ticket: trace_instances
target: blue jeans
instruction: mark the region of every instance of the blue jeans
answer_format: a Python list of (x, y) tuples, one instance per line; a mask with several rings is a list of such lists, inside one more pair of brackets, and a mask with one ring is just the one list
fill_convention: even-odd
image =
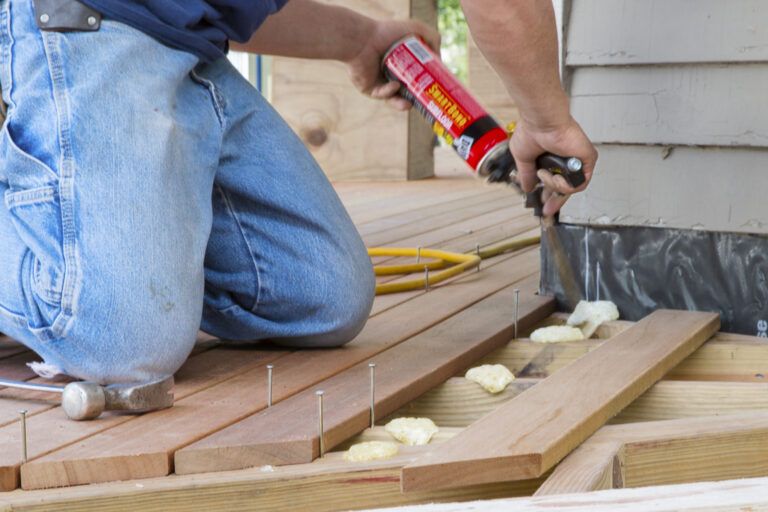
[(0, 82), (9, 114), (0, 134), (0, 245), (0, 329), (38, 353), (49, 367), (78, 378), (102, 382), (141, 381), (174, 373), (191, 351), (198, 329), (232, 340), (269, 340), (292, 347), (331, 347), (350, 341), (364, 326), (373, 300), (374, 277), (364, 245), (329, 182), (301, 142), (258, 92), (225, 59), (202, 65), (194, 55), (163, 46), (150, 37), (123, 24), (107, 20), (98, 32), (42, 32), (36, 28), (31, 0), (1, 0), (0, 5)]

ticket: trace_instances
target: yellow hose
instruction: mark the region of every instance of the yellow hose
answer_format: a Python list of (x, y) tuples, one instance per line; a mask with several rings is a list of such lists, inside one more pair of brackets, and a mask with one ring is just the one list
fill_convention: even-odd
[(368, 253), (370, 257), (387, 256), (400, 257), (404, 256), (430, 259), (434, 261), (395, 265), (379, 265), (374, 267), (375, 275), (390, 275), (423, 272), (426, 267), (430, 271), (442, 269), (451, 263), (455, 264), (445, 270), (426, 276), (396, 283), (385, 283), (377, 284), (376, 289), (377, 295), (420, 289), (436, 284), (461, 273), (470, 268), (477, 267), (482, 259), (493, 257), (504, 252), (521, 249), (540, 242), (540, 235), (525, 238), (503, 241), (480, 250), (479, 254), (475, 251), (463, 254), (424, 248), (399, 248), (391, 247), (369, 248)]
[(530, 237), (509, 240), (505, 240), (481, 249), (480, 254), (481, 259), (486, 259), (506, 252), (518, 250), (530, 246), (535, 245), (540, 243), (540, 235), (528, 236)]

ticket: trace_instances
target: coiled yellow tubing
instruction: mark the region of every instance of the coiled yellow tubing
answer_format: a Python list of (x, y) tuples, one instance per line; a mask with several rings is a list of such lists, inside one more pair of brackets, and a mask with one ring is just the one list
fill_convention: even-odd
[[(430, 270), (429, 276), (402, 281), (376, 284), (376, 295), (420, 289), (442, 282), (469, 269), (477, 267), (482, 259), (489, 258), (505, 252), (517, 250), (540, 243), (540, 235), (529, 237), (503, 241), (480, 250), (478, 255), (475, 251), (464, 254), (425, 248), (408, 248), (386, 247), (369, 248), (368, 253), (370, 257), (388, 256), (393, 257), (418, 257), (433, 260), (423, 263), (419, 262), (410, 264), (388, 265), (378, 265), (373, 268), (377, 276), (386, 275), (407, 274), (419, 272), (423, 273), (425, 268)], [(431, 271), (445, 269), (435, 273)]]

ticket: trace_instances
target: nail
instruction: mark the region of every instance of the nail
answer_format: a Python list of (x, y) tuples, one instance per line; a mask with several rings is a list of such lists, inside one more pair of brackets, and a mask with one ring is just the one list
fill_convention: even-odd
[(26, 463), (28, 459), (28, 452), (26, 416), (28, 411), (26, 410), (22, 410), (18, 412), (20, 416), (21, 438), (21, 443), (22, 463)]
[(375, 373), (376, 363), (369, 363), (370, 375), (370, 427), (373, 428), (375, 423)]
[(425, 290), (428, 291), (429, 291), (430, 287), (429, 286), (429, 269), (426, 265), (424, 268), (425, 272)]
[(518, 338), (518, 329), (519, 307), (519, 301), (520, 289), (514, 289), (515, 298), (514, 303), (514, 327), (513, 338), (516, 339)]
[(422, 247), (420, 245), (417, 249), (416, 263), (419, 263), (421, 259), (421, 251)]
[[(480, 245), (478, 242), (476, 245), (476, 254), (478, 258), (481, 258), (480, 249)], [(480, 263), (479, 261), (476, 268), (476, 272), (479, 272), (480, 270)]]
[(273, 401), (273, 370), (274, 366), (270, 364), (266, 366), (267, 372), (267, 406), (271, 408)]
[(318, 427), (319, 443), (320, 457), (322, 458), (325, 452), (324, 437), (323, 414), (323, 398), (324, 392), (321, 390), (316, 391), (316, 395), (318, 398)]

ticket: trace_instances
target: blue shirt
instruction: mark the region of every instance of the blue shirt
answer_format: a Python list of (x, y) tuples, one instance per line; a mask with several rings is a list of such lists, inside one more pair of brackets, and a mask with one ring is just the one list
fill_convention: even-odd
[(167, 45), (194, 53), (206, 61), (214, 61), (225, 54), (228, 40), (243, 42), (247, 41), (268, 16), (276, 12), (286, 4), (287, 0), (79, 0), (83, 3), (99, 11), (106, 17), (122, 22), (140, 30)]

